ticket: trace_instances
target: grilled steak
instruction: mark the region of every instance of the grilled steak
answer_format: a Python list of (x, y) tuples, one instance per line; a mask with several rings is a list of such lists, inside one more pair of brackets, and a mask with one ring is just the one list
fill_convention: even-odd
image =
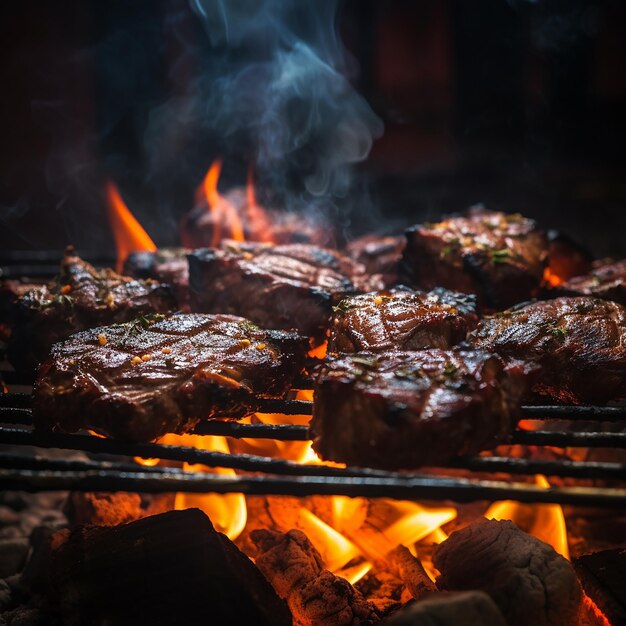
[(180, 433), (189, 431), (201, 420), (211, 418), (239, 418), (253, 412), (254, 396), (278, 397), (286, 392), (293, 377), (300, 371), (308, 345), (306, 340), (293, 333), (262, 330), (247, 320), (226, 315), (179, 314), (168, 317), (156, 315), (141, 318), (129, 323), (87, 330), (55, 345), (50, 356), (41, 366), (34, 390), (33, 412), (36, 425), (47, 428), (58, 427), (69, 432), (88, 427), (108, 437), (140, 441), (152, 440), (168, 432)]
[(330, 352), (356, 352), (364, 350), (379, 351), (395, 349), (404, 350), (418, 350), (426, 348), (448, 348), (466, 339), (467, 333), (475, 327), (478, 321), (475, 309), (475, 297), (439, 289), (426, 293), (415, 292), (405, 288), (398, 288), (388, 291), (381, 291), (344, 298), (334, 309), (328, 348)]
[(311, 429), (314, 435), (313, 449), (324, 459), (385, 469), (408, 469), (420, 466), (447, 463), (454, 455), (471, 454), (505, 441), (518, 417), (519, 400), (526, 387), (524, 380), (511, 368), (507, 373), (501, 360), (484, 351), (474, 351), (429, 349), (417, 352), (400, 352), (381, 354), (364, 352), (329, 361), (320, 368), (314, 383), (315, 397)]
[(390, 287), (396, 284), (398, 279), (398, 268), (406, 242), (406, 238), (402, 236), (387, 236), (367, 235), (350, 242), (346, 247), (346, 252), (354, 261), (363, 265), (369, 274), (380, 274), (386, 287)]
[(142, 279), (153, 279), (171, 286), (176, 294), (180, 308), (184, 310), (188, 309), (189, 297), (188, 285), (189, 281), (187, 256), (189, 250), (182, 248), (165, 248), (152, 252), (134, 252), (129, 255), (124, 264), (124, 273), (130, 276)]
[(400, 280), (416, 287), (428, 290), (438, 286), (465, 293), (477, 293), (480, 307), (501, 309), (528, 299), (539, 287), (543, 274), (548, 245), (545, 234), (536, 228), (535, 222), (516, 214), (511, 215), (488, 211), (480, 207), (475, 207), (468, 212), (467, 216), (450, 218), (435, 224), (416, 225), (406, 231), (407, 243), (401, 264)]
[(519, 359), (541, 366), (541, 376), (532, 389), (539, 393), (552, 396), (566, 403), (601, 403), (626, 396), (626, 308), (616, 303), (587, 297), (562, 297), (551, 300), (532, 303), (484, 319), (469, 339), (473, 345), (492, 351), (507, 359)]
[(308, 336), (323, 338), (333, 304), (346, 295), (370, 287), (362, 268), (338, 252), (309, 245), (274, 245), (253, 243), (238, 243), (229, 241), (223, 243), (221, 248), (195, 250), (189, 256), (190, 286), (192, 311), (215, 313), (220, 312), (244, 316), (265, 327), (279, 329), (296, 329)]
[(608, 263), (595, 266), (590, 273), (572, 278), (558, 286), (554, 289), (560, 294), (574, 296), (591, 296), (614, 301), (626, 305), (626, 259), (615, 263)]
[(25, 372), (33, 372), (36, 366), (48, 353), (52, 344), (80, 330), (104, 324), (125, 322), (143, 314), (157, 312), (162, 313), (176, 309), (177, 303), (169, 287), (151, 280), (137, 280), (120, 275), (109, 269), (99, 270), (75, 255), (69, 246), (61, 263), (60, 275), (48, 285), (29, 291), (16, 302), (15, 323), (9, 347), (9, 358), (16, 369)]

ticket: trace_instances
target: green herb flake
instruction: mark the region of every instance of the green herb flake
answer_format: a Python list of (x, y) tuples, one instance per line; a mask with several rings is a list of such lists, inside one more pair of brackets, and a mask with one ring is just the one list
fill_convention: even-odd
[(342, 299), (338, 304), (338, 305), (332, 307), (333, 312), (338, 313), (346, 313), (354, 306), (346, 299)]
[(458, 251), (461, 246), (459, 238), (453, 238), (441, 249), (440, 256), (442, 258), (451, 254)]
[(565, 339), (567, 335), (567, 329), (562, 327), (553, 327), (548, 330), (548, 333), (557, 338), (561, 340)]
[(446, 377), (451, 377), (455, 375), (458, 371), (458, 367), (453, 364), (452, 362), (448, 361), (445, 364), (443, 372)]
[(512, 252), (508, 249), (502, 249), (498, 250), (490, 250), (489, 254), (491, 262), (495, 264), (499, 264), (509, 262), (513, 257)]

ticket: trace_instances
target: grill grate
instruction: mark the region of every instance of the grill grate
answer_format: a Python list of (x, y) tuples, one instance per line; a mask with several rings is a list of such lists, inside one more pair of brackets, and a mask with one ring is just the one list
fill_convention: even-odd
[[(71, 460), (33, 456), (30, 451), (0, 453), (0, 480), (4, 489), (158, 492), (201, 492), (304, 496), (311, 495), (337, 495), (462, 502), (478, 500), (516, 500), (521, 502), (623, 507), (626, 500), (626, 463), (577, 461), (558, 457), (554, 460), (487, 455), (457, 459), (445, 468), (429, 468), (419, 472), (391, 472), (359, 467), (340, 468), (323, 465), (305, 465), (281, 459), (253, 455), (210, 452), (190, 447), (150, 443), (119, 442), (82, 433), (68, 434), (33, 430), (29, 393), (7, 393), (0, 396), (0, 444), (83, 451), (93, 457), (86, 460)], [(516, 429), (511, 443), (532, 446), (626, 448), (626, 433), (584, 429), (589, 423), (626, 422), (626, 407), (560, 406), (525, 406), (523, 410), (524, 418), (543, 421), (566, 420), (568, 429), (532, 430)], [(198, 424), (195, 434), (283, 441), (306, 441), (310, 439), (309, 427), (293, 424), (247, 424), (214, 421)], [(58, 253), (0, 253), (0, 278), (51, 278), (58, 273)], [(299, 400), (275, 400), (259, 399), (256, 412), (290, 415), (311, 415), (312, 403)], [(133, 456), (204, 465), (210, 468), (231, 468), (243, 473), (233, 476), (158, 466), (148, 467), (132, 462)], [(525, 482), (512, 480), (511, 476), (530, 476), (542, 473), (567, 484), (544, 489)], [(5, 384), (27, 387), (33, 382), (6, 369), (0, 373)], [(111, 265), (111, 259), (91, 259), (97, 264)], [(589, 486), (589, 480), (600, 480), (608, 486)], [(298, 387), (307, 388), (307, 381), (298, 381)], [(577, 422), (585, 422), (581, 429), (575, 428)]]
[[(87, 434), (70, 434), (33, 430), (29, 394), (9, 393), (0, 398), (0, 444), (74, 450), (117, 458), (113, 460), (70, 461), (12, 454), (0, 454), (0, 479), (6, 488), (31, 491), (56, 489), (159, 492), (176, 491), (306, 496), (330, 494), (369, 497), (381, 496), (414, 499), (468, 501), (509, 499), (524, 502), (544, 502), (597, 506), (622, 506), (626, 498), (626, 465), (620, 463), (575, 461), (570, 459), (542, 460), (502, 456), (482, 456), (457, 459), (446, 468), (431, 468), (422, 472), (393, 472), (357, 467), (338, 468), (325, 465), (305, 465), (281, 459), (245, 454), (229, 454), (155, 443), (133, 443), (116, 441)], [(241, 424), (236, 422), (207, 422), (198, 426), (195, 433), (287, 441), (304, 441), (310, 438), (308, 427), (296, 425)], [(595, 446), (626, 447), (623, 433), (528, 431), (517, 429), (512, 440), (526, 445)], [(626, 409), (619, 407), (561, 407), (524, 407), (525, 416), (541, 420), (573, 418), (589, 421), (615, 420), (625, 415)], [(526, 483), (483, 476), (494, 473), (517, 475), (543, 474), (554, 477), (619, 482), (619, 486), (597, 487), (584, 485), (562, 486), (544, 489)], [(195, 473), (169, 468), (144, 466), (130, 462), (129, 457), (160, 458), (164, 460), (224, 468), (255, 474), (226, 477), (209, 472)], [(259, 401), (258, 410), (296, 414), (311, 414), (312, 404), (304, 401)], [(467, 477), (442, 476), (451, 469), (481, 474)]]

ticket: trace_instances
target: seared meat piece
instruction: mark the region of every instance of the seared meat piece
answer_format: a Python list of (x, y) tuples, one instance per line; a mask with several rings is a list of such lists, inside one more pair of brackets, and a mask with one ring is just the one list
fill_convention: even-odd
[(177, 303), (169, 287), (152, 280), (137, 280), (117, 274), (111, 269), (97, 270), (91, 265), (75, 255), (72, 247), (68, 247), (61, 263), (60, 276), (48, 285), (30, 291), (20, 298), (16, 304), (14, 329), (9, 347), (9, 358), (16, 369), (25, 372), (33, 372), (36, 366), (48, 353), (52, 344), (78, 331), (98, 325), (125, 322), (143, 314), (168, 312), (176, 309)]
[(223, 243), (221, 249), (204, 249), (193, 251), (189, 256), (190, 286), (192, 310), (203, 312), (220, 312), (242, 315), (267, 328), (286, 329), (297, 329), (308, 336), (323, 338), (333, 304), (346, 295), (368, 287), (362, 268), (338, 252), (308, 245), (274, 245), (253, 243), (238, 243), (229, 241)]
[(584, 297), (573, 298), (563, 297), (551, 300), (532, 303), (484, 319), (475, 332), (470, 335), (469, 341), (477, 347), (492, 351), (507, 359), (519, 359), (541, 366), (541, 375), (533, 388), (538, 393), (549, 395), (566, 403), (603, 403), (612, 399), (626, 397), (626, 308), (614, 302)]
[(471, 351), (430, 349), (418, 352), (398, 352), (385, 354), (361, 353), (329, 361), (320, 367), (314, 382), (315, 396), (311, 429), (314, 435), (313, 448), (323, 459), (385, 469), (408, 469), (420, 466), (447, 463), (454, 455), (471, 454), (505, 441), (518, 417), (518, 404), (526, 385), (521, 377), (516, 376), (512, 367), (507, 374), (500, 359), (484, 351)]
[(548, 246), (545, 234), (536, 228), (535, 222), (519, 215), (487, 211), (479, 206), (468, 212), (467, 216), (450, 218), (435, 224), (416, 225), (406, 231), (407, 242), (401, 265), (400, 280), (416, 287), (428, 290), (438, 286), (465, 293), (476, 293), (480, 307), (500, 309), (527, 300), (538, 288), (543, 275)]
[(481, 590), (489, 594), (504, 616), (506, 623), (512, 626), (571, 626), (579, 623), (578, 616), (582, 598), (581, 588), (572, 565), (549, 545), (522, 531), (510, 521), (483, 520), (455, 532), (435, 549), (434, 564), (441, 573), (436, 582), (439, 589), (459, 591), (466, 590)]
[(626, 259), (615, 263), (608, 263), (595, 266), (590, 273), (572, 278), (558, 286), (554, 289), (560, 294), (574, 296), (592, 296), (608, 300), (613, 300), (626, 306)]
[(93, 329), (79, 333), (54, 346), (50, 356), (41, 366), (34, 390), (33, 411), (35, 422), (40, 427), (51, 428), (57, 426), (69, 432), (88, 427), (108, 437), (140, 441), (152, 440), (169, 432), (180, 433), (189, 431), (201, 420), (211, 418), (240, 418), (253, 412), (254, 396), (277, 397), (286, 393), (293, 377), (300, 372), (308, 345), (305, 339), (293, 333), (262, 330), (247, 320), (226, 315), (179, 314), (168, 317), (159, 316), (143, 317), (129, 323)]
[(189, 295), (188, 285), (189, 279), (187, 256), (189, 250), (182, 248), (165, 248), (152, 252), (134, 252), (129, 255), (124, 264), (124, 273), (130, 276), (143, 279), (153, 279), (172, 286), (177, 297), (180, 308), (184, 310), (188, 309)]
[(346, 247), (346, 252), (354, 261), (363, 265), (369, 274), (381, 274), (386, 287), (390, 287), (396, 284), (398, 280), (398, 268), (407, 239), (403, 236), (387, 236), (367, 235), (350, 242)]
[(30, 291), (42, 287), (42, 283), (18, 280), (4, 280), (0, 282), (0, 341), (7, 342), (11, 334), (12, 328), (15, 321), (15, 306), (18, 300)]
[(436, 289), (429, 293), (415, 292), (405, 288), (398, 288), (388, 291), (381, 291), (344, 298), (334, 309), (328, 348), (330, 352), (386, 351), (391, 349), (408, 350), (418, 350), (431, 347), (448, 348), (464, 340), (469, 332), (479, 323), (475, 308), (475, 297), (451, 292), (444, 289)]

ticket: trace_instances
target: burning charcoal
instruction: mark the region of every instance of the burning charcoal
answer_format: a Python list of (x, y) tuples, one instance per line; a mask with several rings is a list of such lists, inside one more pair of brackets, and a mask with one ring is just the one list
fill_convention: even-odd
[[(104, 526), (111, 526), (136, 520), (147, 515), (146, 510), (142, 505), (142, 498), (138, 493), (115, 492), (108, 493), (92, 492), (71, 492), (66, 507), (67, 518), (72, 525), (79, 525), (90, 524)], [(168, 509), (174, 509), (173, 495)]]
[(0, 578), (6, 578), (20, 572), (23, 568), (26, 562), (29, 550), (29, 543), (27, 538), (6, 538), (0, 540)]
[(574, 277), (587, 273), (591, 268), (593, 258), (590, 253), (579, 244), (568, 237), (557, 231), (548, 231), (549, 244), (548, 265), (544, 274), (544, 280), (550, 285), (555, 286)]
[(436, 587), (434, 583), (427, 574), (420, 560), (412, 555), (406, 547), (401, 545), (388, 553), (385, 559), (387, 566), (403, 583), (413, 598), (417, 599), (436, 591)]
[(481, 206), (471, 208), (466, 216), (450, 218), (435, 224), (418, 225), (406, 231), (407, 243), (401, 264), (400, 279), (415, 287), (428, 290), (438, 286), (465, 293), (478, 294), (479, 306), (493, 309), (501, 309), (529, 299), (539, 288), (548, 251), (547, 237), (537, 228), (535, 222), (520, 215), (487, 211)]
[(489, 594), (501, 611), (510, 626), (570, 626), (577, 623), (582, 597), (581, 589), (571, 564), (550, 546), (523, 532), (510, 521), (481, 520), (473, 523), (464, 529), (454, 533), (435, 550), (434, 564), (441, 573), (437, 580), (437, 587), (442, 590), (482, 590)]
[(443, 289), (436, 289), (429, 293), (415, 292), (406, 288), (397, 288), (389, 291), (378, 291), (362, 295), (345, 297), (335, 308), (331, 323), (331, 332), (328, 346), (329, 352), (346, 353), (363, 351), (418, 350), (429, 348), (448, 348), (464, 340), (468, 332), (478, 324), (474, 296), (454, 293)]
[(252, 413), (258, 397), (281, 397), (289, 388), (291, 381), (301, 370), (308, 345), (307, 339), (293, 333), (263, 330), (244, 319), (226, 315), (179, 314), (171, 316), (143, 316), (129, 323), (87, 330), (55, 345), (50, 356), (40, 369), (33, 396), (33, 418), (38, 427), (50, 429), (57, 426), (69, 432), (88, 427), (108, 437), (148, 442), (169, 432), (187, 432), (203, 419), (234, 419)]
[(52, 586), (49, 592), (49, 601), (57, 605), (67, 624), (148, 624), (159, 625), (211, 623), (236, 626), (246, 624), (281, 626), (292, 623), (287, 609), (255, 566), (226, 536), (216, 532), (207, 516), (195, 508), (145, 518), (128, 524), (111, 527), (80, 527), (58, 539), (62, 544), (52, 553)]
[(363, 269), (338, 252), (309, 245), (289, 245), (275, 246), (263, 244), (224, 242), (221, 248), (196, 250), (189, 255), (190, 286), (192, 310), (204, 312), (218, 312), (242, 315), (267, 328), (282, 329), (296, 329), (308, 336), (323, 338), (331, 311), (331, 307), (346, 295), (369, 288)]
[(344, 579), (337, 577), (324, 568), (321, 556), (303, 533), (297, 530), (291, 530), (285, 534), (262, 530), (252, 532), (252, 540), (257, 544), (260, 554), (256, 561), (257, 566), (270, 582), (280, 597), (286, 600), (292, 612), (295, 626), (315, 626), (321, 624), (326, 626), (361, 625), (376, 623), (379, 619), (373, 606), (369, 603)]
[(614, 301), (626, 306), (626, 259), (618, 262), (595, 265), (591, 272), (570, 279), (555, 287), (554, 291), (560, 295), (575, 296), (591, 296)]
[[(454, 593), (438, 593), (411, 605), (400, 611), (384, 622), (386, 626), (508, 626), (498, 608), (487, 594), (479, 591), (469, 591)], [(530, 624), (536, 625), (532, 622), (526, 622)]]
[(125, 262), (123, 272), (129, 276), (141, 279), (152, 279), (171, 286), (176, 294), (179, 306), (183, 310), (187, 310), (189, 306), (189, 276), (187, 256), (189, 250), (185, 248), (164, 248), (154, 252), (144, 251), (130, 253)]
[(48, 353), (52, 345), (78, 331), (98, 325), (126, 322), (140, 315), (152, 313), (163, 313), (176, 309), (176, 301), (169, 287), (151, 280), (141, 281), (122, 276), (109, 269), (99, 271), (75, 255), (73, 248), (68, 246), (61, 264), (61, 275), (50, 284), (31, 291), (20, 298), (16, 304), (15, 323), (9, 347), (9, 357), (15, 368), (21, 371), (32, 373), (37, 365)]
[(494, 359), (486, 351), (444, 350), (431, 349), (414, 352), (395, 352), (384, 354), (362, 352), (328, 361), (319, 368), (314, 381), (315, 398), (311, 428), (314, 437), (313, 448), (324, 459), (385, 469), (404, 469), (446, 463), (456, 455), (471, 454), (496, 445), (506, 440), (519, 414), (519, 402), (526, 389), (526, 381), (511, 368), (507, 372), (499, 358)]
[(536, 302), (485, 318), (469, 339), (474, 346), (497, 353), (504, 359), (515, 359), (536, 364), (541, 368), (541, 375), (532, 389), (538, 393), (554, 397), (565, 403), (603, 403), (626, 396), (626, 307), (616, 303), (587, 297), (575, 298), (562, 297), (546, 301)]
[(354, 585), (357, 590), (363, 595), (365, 599), (373, 605), (381, 619), (392, 614), (401, 608), (408, 602), (412, 601), (412, 598), (406, 589), (402, 581), (388, 571), (377, 567), (375, 572), (371, 570)]
[(346, 252), (354, 261), (363, 265), (369, 274), (381, 274), (386, 288), (396, 284), (398, 279), (398, 268), (406, 242), (406, 238), (402, 236), (388, 236), (366, 235), (349, 243), (346, 247)]
[(626, 549), (612, 549), (585, 555), (574, 560), (573, 565), (581, 581), (582, 586), (586, 594), (604, 614), (612, 625), (626, 624)]

